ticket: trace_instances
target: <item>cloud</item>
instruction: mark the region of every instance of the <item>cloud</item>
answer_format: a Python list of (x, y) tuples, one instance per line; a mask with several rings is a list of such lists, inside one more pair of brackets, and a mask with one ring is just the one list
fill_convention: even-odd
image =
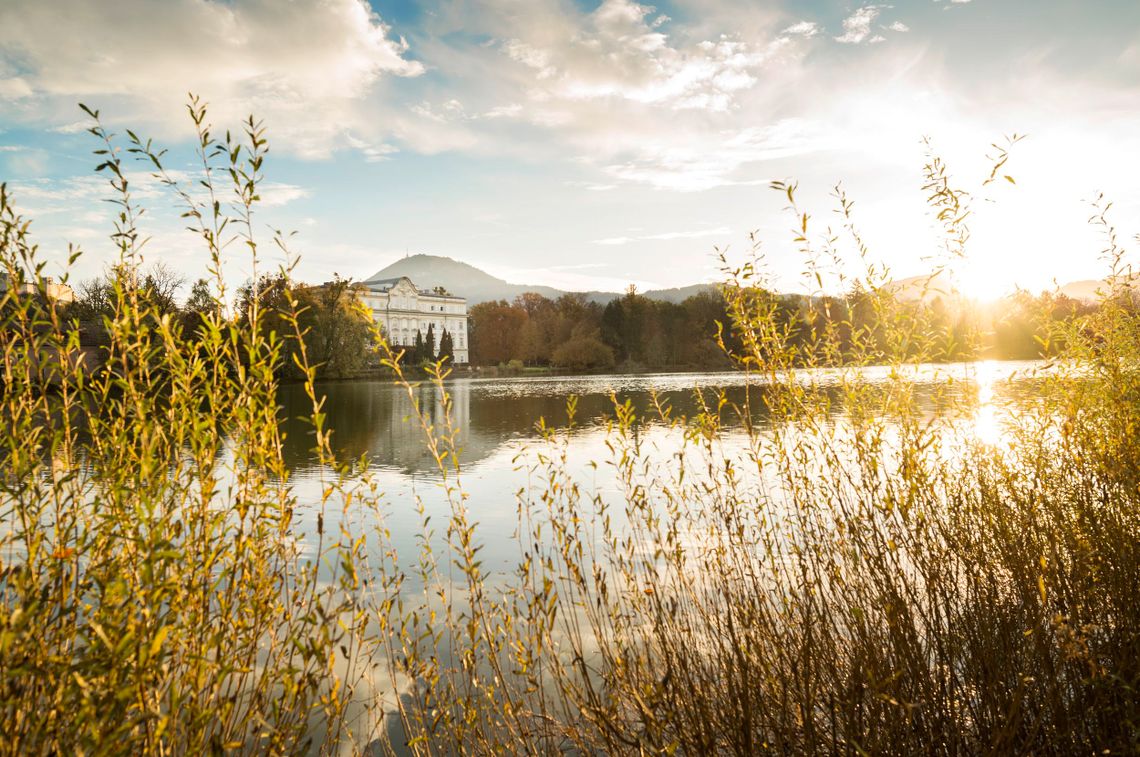
[(265, 207), (279, 207), (310, 196), (311, 194), (309, 190), (298, 185), (279, 182), (265, 181), (259, 187), (260, 206)]
[(684, 46), (674, 44), (663, 28), (666, 17), (652, 17), (653, 8), (624, 0), (605, 0), (595, 11), (580, 19), (563, 19), (570, 28), (565, 35), (534, 35), (547, 37), (539, 42), (515, 37), (502, 43), (502, 52), (512, 60), (532, 70), (535, 84), (530, 96), (546, 101), (622, 100), (665, 107), (676, 110), (697, 109), (725, 111), (732, 106), (735, 95), (756, 83), (754, 72), (772, 53), (771, 45), (754, 45), (725, 34)]
[(604, 169), (610, 175), (626, 181), (648, 184), (657, 188), (678, 191), (701, 191), (720, 186), (760, 183), (764, 180), (734, 178), (737, 170), (748, 164), (785, 158), (825, 149), (831, 145), (831, 137), (815, 123), (800, 119), (787, 119), (765, 127), (748, 127), (718, 135), (700, 142), (682, 141), (667, 144), (643, 145), (626, 161), (607, 165)]
[(624, 245), (632, 242), (647, 241), (668, 241), (682, 239), (689, 239), (713, 236), (726, 236), (731, 234), (732, 230), (724, 226), (716, 228), (687, 231), (668, 232), (649, 235), (612, 237), (594, 240), (594, 244), (612, 246)]
[(576, 181), (567, 181), (563, 183), (567, 186), (584, 189), (594, 192), (610, 191), (614, 189), (618, 188), (619, 184), (609, 183), (603, 183)]
[(363, 139), (358, 138), (351, 134), (347, 134), (345, 138), (348, 145), (352, 148), (360, 152), (365, 158), (366, 162), (374, 163), (387, 161), (394, 155), (400, 151), (396, 146), (382, 142), (376, 143)]
[[(820, 32), (810, 21), (788, 28), (786, 16), (758, 10), (702, 13), (700, 25), (672, 21), (651, 7), (626, 0), (606, 0), (590, 12), (556, 0), (536, 0), (521, 4), (508, 0), (487, 0), (475, 6), (458, 0), (439, 16), (423, 54), (440, 76), (450, 78), (465, 92), (463, 113), (446, 113), (437, 105), (416, 105), (420, 120), (434, 129), (433, 140), (464, 135), (473, 149), (527, 154), (528, 159), (571, 159), (599, 169), (621, 183), (593, 181), (588, 189), (600, 191), (631, 182), (672, 189), (707, 188), (737, 181), (729, 174), (762, 152), (750, 144), (738, 160), (728, 153), (734, 138), (751, 139), (738, 124), (751, 121), (770, 125), (783, 120), (779, 107), (762, 112), (773, 92), (795, 92), (800, 75), (796, 63), (806, 52), (805, 39)], [(460, 51), (439, 41), (457, 30), (491, 40)]]
[[(33, 215), (64, 214), (77, 217), (102, 201), (115, 195), (106, 177), (95, 175), (86, 175), (59, 179), (42, 179), (20, 180), (11, 182), (14, 197), (21, 208), (31, 209)], [(132, 199), (148, 209), (159, 210), (164, 206), (177, 203), (175, 196), (161, 181), (149, 173), (133, 171), (128, 167)], [(273, 181), (263, 181), (259, 186), (259, 205), (268, 208), (280, 207), (310, 196), (309, 190), (299, 185)], [(167, 175), (189, 190), (191, 195), (204, 202), (208, 199), (199, 183), (205, 175), (200, 171), (167, 170)]]
[(414, 77), (425, 71), (421, 63), (407, 59), (408, 45), (402, 38), (391, 36), (389, 27), (361, 0), (233, 0), (224, 3), (199, 0), (118, 0), (110, 5), (79, 0), (6, 0), (0, 15), (0, 99), (26, 105), (42, 116), (72, 113), (77, 99), (116, 115), (175, 136), (184, 133), (188, 123), (182, 105), (189, 90), (211, 103), (218, 121), (236, 120), (252, 110), (271, 126), (276, 141), (307, 157), (322, 157), (343, 144), (343, 133), (364, 115), (355, 107), (384, 76)]
[(902, 33), (909, 32), (910, 28), (904, 23), (900, 21), (896, 21), (887, 27), (891, 31)]
[(801, 21), (784, 29), (783, 34), (799, 35), (808, 38), (813, 37), (819, 34), (822, 29), (817, 22)]
[(88, 130), (92, 125), (89, 120), (82, 120), (80, 121), (74, 121), (51, 128), (50, 131), (60, 134), (75, 134)]
[(513, 104), (496, 106), (490, 109), (483, 114), (483, 118), (491, 119), (500, 118), (515, 118), (522, 114), (523, 110), (523, 106), (518, 103), (511, 103)]
[(841, 36), (835, 37), (836, 41), (847, 44), (856, 44), (866, 41), (871, 35), (871, 25), (881, 12), (884, 6), (874, 5), (868, 5), (858, 9), (843, 21), (844, 32)]

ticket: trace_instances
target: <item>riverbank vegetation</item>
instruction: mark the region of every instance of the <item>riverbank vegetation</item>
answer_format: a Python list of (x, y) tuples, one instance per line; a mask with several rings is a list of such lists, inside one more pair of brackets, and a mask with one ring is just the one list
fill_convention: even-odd
[[(114, 236), (119, 252), (101, 316), (108, 370), (87, 368), (77, 321), (51, 300), (10, 287), (0, 303), (0, 418), (0, 716), (5, 724), (4, 753), (503, 753), (1122, 753), (1140, 749), (1140, 373), (1140, 314), (1106, 204), (1097, 207), (1110, 281), (1101, 304), (1033, 327), (1054, 360), (993, 436), (980, 436), (978, 386), (949, 380), (918, 386), (912, 366), (945, 355), (948, 339), (932, 308), (914, 308), (868, 268), (857, 303), (818, 294), (785, 309), (752, 261), (726, 266), (722, 302), (726, 319), (717, 346), (758, 388), (741, 403), (703, 396), (705, 412), (681, 419), (663, 401), (649, 419), (616, 400), (607, 430), (607, 487), (569, 463), (572, 428), (545, 428), (541, 450), (523, 459), (516, 499), (519, 554), (512, 572), (492, 572), (481, 555), (479, 515), (469, 510), (460, 437), (448, 410), (445, 365), (431, 369), (444, 412), (411, 414), (438, 469), (431, 483), (447, 517), (433, 519), (421, 497), (389, 503), (363, 461), (335, 459), (313, 366), (331, 355), (310, 349), (307, 301), (288, 275), (255, 282), (234, 313), (223, 259), (260, 253), (253, 218), (268, 143), (252, 119), (240, 138), (210, 130), (203, 106), (193, 101), (203, 188), (189, 189), (164, 173), (160, 153), (130, 132), (120, 141), (93, 122), (116, 205)], [(150, 286), (129, 169), (153, 171), (183, 205), (209, 268), (192, 321), (164, 310), (156, 279)], [(286, 359), (305, 381), (314, 457), (320, 461), (319, 496), (303, 501), (282, 459), (276, 391)], [(970, 195), (931, 154), (924, 188), (948, 265), (967, 253)], [(837, 191), (838, 230), (814, 229), (791, 184), (776, 185), (810, 267), (820, 251), (868, 259), (850, 203)], [(0, 256), (10, 278), (47, 293), (42, 260), (7, 191), (0, 190)], [(631, 293), (620, 319), (600, 313), (595, 328), (564, 331), (582, 352), (634, 356), (638, 299)], [(413, 555), (396, 550), (388, 516), (417, 512), (423, 534)], [(384, 363), (420, 407), (399, 355), (373, 330)], [(642, 443), (649, 422), (677, 445), (663, 460)], [(952, 337), (961, 358), (985, 348), (977, 328)], [(885, 365), (886, 381), (868, 381), (860, 366)], [(750, 402), (764, 403), (767, 421), (756, 425)], [(518, 318), (515, 306), (494, 307), (499, 318)]]

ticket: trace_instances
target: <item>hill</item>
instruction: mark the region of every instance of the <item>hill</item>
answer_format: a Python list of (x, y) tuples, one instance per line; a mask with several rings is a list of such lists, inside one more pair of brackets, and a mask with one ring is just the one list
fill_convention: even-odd
[[(399, 259), (370, 276), (368, 280), (406, 276), (422, 288), (441, 286), (450, 291), (467, 298), (469, 305), (498, 300), (513, 301), (517, 296), (532, 291), (554, 300), (568, 291), (542, 285), (512, 283), (494, 276), (474, 266), (448, 257), (425, 254), (416, 254)], [(929, 275), (898, 279), (887, 284), (888, 289), (905, 301), (953, 296), (955, 289), (947, 274), (942, 273), (933, 277)], [(696, 284), (684, 287), (644, 291), (640, 294), (652, 299), (674, 303), (679, 303), (689, 297), (703, 292), (717, 290), (714, 284)], [(1059, 288), (1062, 293), (1074, 298), (1091, 301), (1097, 299), (1096, 290), (1107, 286), (1103, 280), (1073, 281)], [(604, 305), (623, 294), (619, 292), (593, 290), (582, 293), (590, 300)]]
[[(456, 294), (467, 298), (469, 305), (498, 300), (512, 301), (517, 296), (527, 292), (533, 292), (554, 299), (568, 292), (548, 286), (511, 283), (493, 276), (469, 264), (446, 257), (424, 254), (416, 254), (399, 259), (370, 276), (365, 280), (384, 279), (406, 276), (421, 288), (443, 287)], [(677, 303), (700, 292), (716, 290), (712, 284), (697, 284), (684, 287), (648, 291), (641, 293), (648, 298)], [(605, 304), (623, 294), (619, 292), (590, 291), (584, 293), (589, 300)]]

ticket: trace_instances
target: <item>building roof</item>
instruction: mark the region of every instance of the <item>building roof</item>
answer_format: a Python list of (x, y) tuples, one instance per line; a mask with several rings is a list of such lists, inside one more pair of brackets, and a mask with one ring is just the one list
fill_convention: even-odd
[(362, 283), (369, 288), (378, 291), (387, 291), (389, 290), (405, 277), (395, 277), (397, 278), (377, 279), (367, 280)]
[(409, 277), (401, 276), (401, 277), (378, 279), (372, 279), (364, 281), (363, 285), (373, 291), (382, 292), (390, 291), (397, 284), (403, 280), (407, 280), (416, 290), (419, 295), (430, 297), (441, 297), (453, 299), (465, 299), (461, 297), (450, 293), (439, 294), (441, 293), (430, 289), (423, 289), (416, 286)]

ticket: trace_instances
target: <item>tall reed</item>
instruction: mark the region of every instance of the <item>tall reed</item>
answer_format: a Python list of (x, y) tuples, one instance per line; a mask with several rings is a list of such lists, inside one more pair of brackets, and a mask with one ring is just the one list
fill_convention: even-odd
[[(106, 318), (107, 346), (97, 361), (80, 346), (77, 327), (48, 296), (43, 263), (6, 189), (0, 189), (0, 255), (11, 282), (0, 304), (3, 365), (0, 501), (0, 697), (5, 753), (655, 753), (1114, 753), (1140, 750), (1140, 574), (1138, 313), (1125, 262), (1103, 202), (1095, 219), (1106, 233), (1111, 290), (1094, 314), (1055, 325), (1060, 355), (1006, 421), (996, 444), (975, 434), (976, 387), (918, 378), (916, 363), (970, 350), (936, 329), (923, 306), (902, 301), (858, 232), (852, 202), (836, 188), (836, 227), (817, 231), (790, 184), (779, 184), (814, 290), (822, 294), (853, 257), (862, 270), (838, 314), (832, 298), (811, 297), (793, 324), (776, 314), (759, 257), (725, 271), (733, 358), (752, 384), (742, 402), (709, 393), (695, 417), (677, 417), (663, 397), (647, 419), (616, 399), (607, 427), (608, 459), (594, 461), (617, 485), (597, 488), (569, 458), (576, 406), (570, 402), (567, 427), (540, 425), (542, 442), (520, 460), (516, 568), (506, 575), (488, 570), (465, 490), (460, 431), (451, 419), (446, 366), (436, 366), (425, 386), (443, 399), (439, 414), (419, 403), (426, 387), (404, 377), (399, 353), (374, 329), (376, 349), (413, 406), (448, 517), (433, 521), (424, 499), (388, 503), (364, 460), (338, 460), (294, 295), (272, 314), (248, 296), (246, 314), (233, 313), (224, 262), (240, 249), (258, 273), (261, 245), (253, 220), (268, 143), (252, 118), (239, 136), (214, 134), (201, 103), (191, 100), (202, 183), (185, 187), (164, 170), (162, 153), (129, 131), (121, 144), (88, 110), (116, 206), (113, 314)], [(149, 303), (138, 281), (146, 244), (128, 170), (132, 157), (173, 191), (205, 252), (216, 306), (192, 333)], [(317, 501), (301, 501), (282, 458), (276, 378), (286, 339), (311, 402), (312, 451), (322, 470)], [(943, 243), (941, 267), (966, 255), (970, 198), (932, 153), (924, 187)], [(390, 507), (415, 508), (422, 528), (415, 554), (400, 554), (385, 517)], [(648, 424), (671, 441), (666, 460), (643, 444)], [(869, 380), (869, 365), (882, 365), (886, 381)], [(1000, 149), (991, 181), (1009, 160)]]

